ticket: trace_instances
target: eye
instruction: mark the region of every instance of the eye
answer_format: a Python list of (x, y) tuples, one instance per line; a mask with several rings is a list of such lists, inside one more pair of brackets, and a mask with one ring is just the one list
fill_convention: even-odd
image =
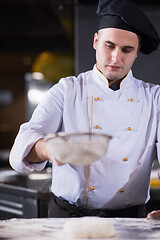
[(115, 46), (111, 44), (106, 44), (106, 47), (110, 49), (114, 49)]
[(127, 48), (129, 47), (125, 48), (122, 48), (122, 52), (125, 53), (129, 53), (133, 51), (135, 49), (131, 48)]

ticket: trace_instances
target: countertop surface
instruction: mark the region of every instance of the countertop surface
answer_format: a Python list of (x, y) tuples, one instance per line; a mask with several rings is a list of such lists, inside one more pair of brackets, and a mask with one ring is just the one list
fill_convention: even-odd
[[(60, 218), (42, 218), (36, 219), (20, 219), (0, 220), (0, 239), (29, 240), (27, 239), (38, 240), (49, 240), (54, 239), (59, 240), (68, 239), (63, 234), (63, 227), (65, 223), (68, 219)], [(116, 234), (115, 236), (111, 238), (106, 239), (118, 240), (122, 239), (124, 240), (128, 239), (129, 240), (139, 240), (146, 239), (153, 240), (160, 239), (160, 220), (154, 220), (126, 218), (108, 218), (108, 221), (112, 223), (115, 226)]]

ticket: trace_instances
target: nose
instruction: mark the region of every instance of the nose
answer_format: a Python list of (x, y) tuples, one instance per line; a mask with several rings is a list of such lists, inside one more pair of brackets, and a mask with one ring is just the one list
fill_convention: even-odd
[(112, 52), (112, 61), (116, 63), (120, 61), (119, 60), (121, 59), (121, 50), (119, 48), (115, 48)]

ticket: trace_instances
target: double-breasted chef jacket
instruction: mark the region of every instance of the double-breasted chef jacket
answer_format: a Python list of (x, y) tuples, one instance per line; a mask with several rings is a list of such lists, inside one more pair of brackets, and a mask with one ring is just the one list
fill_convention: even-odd
[(81, 74), (77, 77), (67, 77), (62, 79), (48, 91), (42, 101), (35, 110), (29, 122), (22, 124), (10, 154), (10, 164), (17, 172), (28, 173), (35, 170), (40, 171), (45, 167), (46, 163), (30, 164), (23, 160), (37, 140), (44, 137), (48, 134), (63, 131), (71, 133), (74, 132), (89, 132), (91, 128), (91, 119), (92, 97), (93, 99), (93, 122), (92, 131), (95, 133), (104, 133), (113, 136), (109, 144), (108, 151), (104, 158), (96, 161), (89, 166), (80, 166), (72, 164), (66, 164), (62, 166), (53, 166), (52, 171), (52, 183), (51, 190), (55, 195), (79, 206), (91, 209), (97, 208), (118, 209), (146, 203), (150, 197), (149, 192), (151, 168), (155, 159), (156, 147), (157, 149), (157, 156), (160, 160), (160, 86), (144, 82), (133, 77), (131, 69), (125, 78), (121, 82), (119, 90), (115, 91), (109, 88), (107, 78), (96, 68), (96, 64), (93, 69)]

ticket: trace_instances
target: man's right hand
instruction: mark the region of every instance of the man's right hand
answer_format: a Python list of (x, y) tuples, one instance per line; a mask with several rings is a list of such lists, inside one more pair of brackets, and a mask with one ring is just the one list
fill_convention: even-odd
[(26, 155), (25, 161), (29, 162), (30, 163), (38, 163), (43, 162), (49, 160), (54, 164), (58, 166), (64, 165), (64, 164), (60, 162), (56, 159), (54, 157), (49, 147), (48, 146), (48, 145), (44, 139), (42, 138), (43, 139), (39, 139), (32, 148), (27, 156)]

